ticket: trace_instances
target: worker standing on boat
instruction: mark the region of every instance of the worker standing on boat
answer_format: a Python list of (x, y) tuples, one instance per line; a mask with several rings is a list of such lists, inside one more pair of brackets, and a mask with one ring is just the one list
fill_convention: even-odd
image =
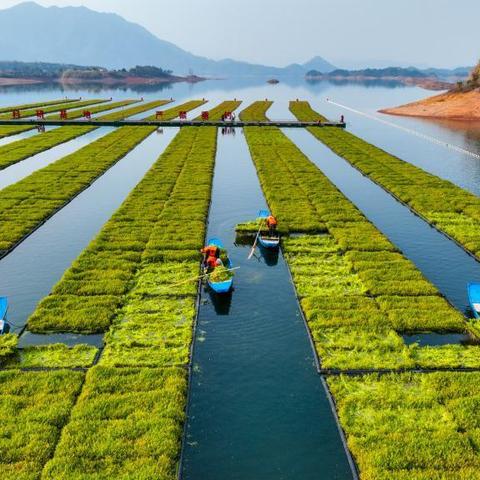
[(276, 237), (277, 235), (277, 224), (278, 224), (277, 220), (273, 215), (269, 215), (267, 218), (266, 223), (269, 230), (269, 236), (272, 237)]

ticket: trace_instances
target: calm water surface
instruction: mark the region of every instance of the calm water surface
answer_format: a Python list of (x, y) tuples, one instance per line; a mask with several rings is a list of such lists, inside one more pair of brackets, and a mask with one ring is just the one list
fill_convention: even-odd
[(211, 209), (207, 236), (221, 238), (229, 252), (234, 265), (240, 267), (235, 276), (233, 293), (225, 298), (216, 296), (206, 289), (202, 292), (193, 362), (191, 398), (182, 479), (198, 479), (348, 479), (352, 476), (326, 395), (315, 367), (313, 354), (283, 256), (260, 251), (251, 260), (247, 260), (250, 247), (236, 245), (234, 228), (237, 223), (255, 218), (257, 211), (266, 206), (243, 134), (238, 130), (235, 136), (220, 136), (219, 140)]

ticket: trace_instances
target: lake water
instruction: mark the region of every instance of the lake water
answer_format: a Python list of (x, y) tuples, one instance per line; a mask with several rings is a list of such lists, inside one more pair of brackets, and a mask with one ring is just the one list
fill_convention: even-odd
[[(233, 295), (222, 302), (203, 290), (194, 353), (191, 397), (183, 470), (184, 479), (225, 479), (344, 479), (352, 476), (321, 381), (315, 370), (314, 357), (282, 255), (270, 256), (262, 252), (247, 262), (248, 248), (234, 244), (234, 223), (252, 218), (265, 204), (241, 130), (234, 135), (219, 136), (218, 152), (209, 233), (222, 238), (230, 250), (235, 265), (239, 266)], [(10, 105), (65, 96), (111, 96), (116, 100), (141, 96), (148, 100), (172, 97), (178, 102), (205, 97), (211, 102), (195, 111), (207, 109), (224, 100), (236, 98), (245, 101), (241, 108), (256, 100), (267, 98), (276, 101), (268, 113), (271, 119), (291, 119), (287, 101), (298, 98), (310, 101), (314, 108), (334, 120), (344, 114), (349, 130), (405, 160), (480, 195), (480, 160), (334, 106), (326, 98), (373, 115), (378, 109), (410, 102), (435, 93), (418, 88), (379, 83), (366, 85), (352, 84), (310, 83), (300, 80), (271, 85), (261, 80), (237, 80), (207, 81), (193, 85), (180, 83), (160, 89), (118, 90), (60, 90), (53, 87), (8, 89), (0, 90), (0, 105)], [(0, 294), (11, 297), (11, 319), (22, 326), (35, 306), (103, 225), (174, 135), (165, 128), (163, 135), (153, 135), (38, 230), (13, 252), (0, 261)], [(404, 252), (459, 310), (467, 314), (466, 285), (468, 281), (480, 280), (480, 264), (341, 159), (337, 157), (305, 131), (289, 130), (287, 134), (336, 185)], [(399, 125), (480, 154), (480, 125), (393, 117), (383, 117)], [(45, 154), (39, 166), (53, 161), (58, 150)], [(417, 337), (411, 341), (436, 342), (440, 339)], [(38, 337), (24, 338), (29, 343), (38, 343)], [(24, 164), (34, 171), (34, 161)], [(0, 182), (9, 182), (1, 171)], [(101, 342), (101, 338), (91, 338), (92, 343)]]

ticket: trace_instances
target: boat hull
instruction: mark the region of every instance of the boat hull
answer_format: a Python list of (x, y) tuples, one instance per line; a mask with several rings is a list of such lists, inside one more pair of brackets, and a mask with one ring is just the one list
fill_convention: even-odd
[[(209, 279), (206, 280), (210, 288), (217, 293), (224, 294), (230, 292), (232, 288), (233, 284), (233, 277), (227, 281), (221, 282), (213, 282)], [(223, 243), (217, 238), (212, 238), (208, 240), (208, 245), (215, 245), (220, 248), (224, 248)], [(232, 264), (229, 258), (226, 267), (228, 268), (232, 268)]]
[(217, 293), (221, 294), (224, 293), (229, 293), (232, 288), (233, 284), (233, 280), (227, 280), (229, 281), (221, 282), (214, 282), (208, 281), (210, 288)]
[(469, 283), (467, 288), (468, 290), (468, 295), (470, 306), (473, 312), (475, 318), (480, 318), (480, 283)]
[(261, 236), (259, 236), (259, 242), (263, 247), (272, 249), (277, 248), (278, 248), (280, 240), (279, 238), (273, 239), (265, 238)]

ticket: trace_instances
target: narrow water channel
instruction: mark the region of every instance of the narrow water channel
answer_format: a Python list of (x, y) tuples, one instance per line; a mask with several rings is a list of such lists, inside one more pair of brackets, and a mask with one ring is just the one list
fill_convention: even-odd
[[(38, 134), (38, 132), (36, 128), (33, 129), (13, 135), (8, 136), (1, 138), (0, 139), (0, 147), (7, 144), (11, 143), (15, 141), (26, 139)], [(47, 131), (56, 127), (48, 127), (44, 130)]]
[(471, 281), (480, 281), (480, 263), (463, 251), (459, 246), (432, 227), (376, 184), (362, 174), (342, 158), (336, 155), (307, 131), (296, 129), (285, 129), (284, 132), (361, 211), (389, 238), (458, 309), (468, 315), (467, 283)]
[[(51, 289), (71, 263), (88, 244), (123, 201), (166, 147), (179, 129), (165, 129), (164, 135), (152, 134), (61, 210), (25, 240), (14, 250), (0, 261), (0, 295), (9, 297), (9, 320), (17, 327), (23, 326), (37, 304)], [(33, 337), (31, 343), (38, 343)]]
[(283, 256), (268, 256), (261, 252), (248, 261), (249, 247), (235, 246), (235, 224), (254, 218), (258, 210), (267, 207), (242, 132), (238, 129), (235, 136), (219, 136), (208, 236), (221, 238), (229, 252), (234, 265), (241, 267), (236, 273), (232, 295), (223, 299), (212, 296), (208, 290), (202, 290), (195, 342), (187, 432), (182, 473), (183, 480), (322, 479), (328, 480), (352, 478), (347, 459), (324, 389), (315, 367), (313, 353)]
[[(457, 120), (437, 120), (387, 115), (378, 113), (377, 109), (408, 103), (414, 99), (404, 97), (405, 93), (400, 90), (397, 98), (381, 90), (372, 89), (367, 93), (364, 88), (352, 88), (335, 95), (334, 99), (343, 104), (354, 108), (380, 119), (436, 139), (444, 145), (438, 144), (399, 129), (348, 111), (322, 100), (315, 99), (312, 103), (312, 108), (333, 119), (344, 114), (351, 132), (392, 154), (424, 170), (449, 181), (475, 194), (480, 196), (480, 159), (456, 151), (446, 145), (455, 145), (480, 155), (480, 122), (465, 122)], [(429, 95), (425, 90), (405, 89), (405, 92), (418, 90), (417, 98), (424, 98)]]

